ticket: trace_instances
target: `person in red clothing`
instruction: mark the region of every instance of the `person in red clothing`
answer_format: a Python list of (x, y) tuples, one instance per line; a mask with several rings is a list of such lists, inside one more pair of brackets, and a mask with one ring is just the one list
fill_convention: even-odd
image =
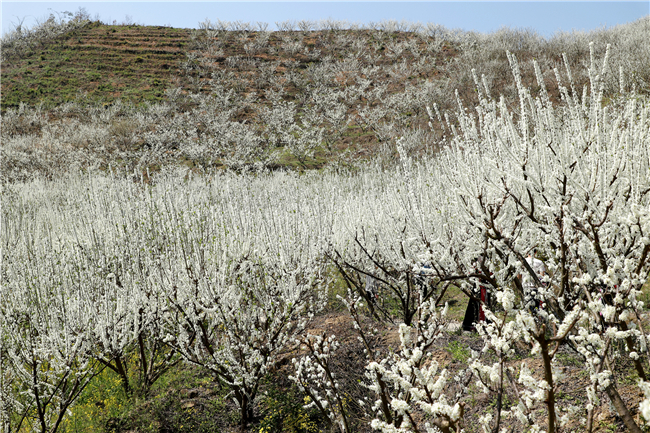
[[(486, 321), (484, 307), (488, 305), (490, 301), (488, 287), (481, 280), (477, 280), (474, 285), (467, 307), (462, 326), (464, 331), (475, 331), (475, 323)], [(478, 273), (479, 265), (479, 261), (477, 260), (474, 267), (475, 273)], [(478, 260), (482, 261), (482, 257)]]

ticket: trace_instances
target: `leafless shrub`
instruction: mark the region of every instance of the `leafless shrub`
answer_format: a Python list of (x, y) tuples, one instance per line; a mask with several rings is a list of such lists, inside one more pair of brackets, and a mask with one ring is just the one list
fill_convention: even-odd
[(388, 33), (401, 32), (405, 32), (409, 31), (411, 27), (411, 23), (406, 20), (396, 21), (398, 20), (382, 20), (378, 25), (379, 29), (383, 31)]
[(342, 30), (346, 28), (347, 22), (343, 20), (337, 20), (330, 18), (322, 20), (318, 23), (318, 27), (320, 30), (333, 31), (337, 31)]
[(277, 21), (275, 22), (277, 30), (281, 32), (289, 32), (293, 31), (296, 27), (296, 22), (292, 20), (287, 20), (283, 21)]
[(111, 125), (109, 132), (115, 144), (118, 148), (130, 148), (134, 141), (138, 128), (135, 123), (127, 119), (121, 119), (119, 120), (114, 120)]
[(257, 31), (262, 32), (266, 32), (269, 24), (265, 22), (261, 22), (257, 21), (256, 24)]
[(250, 22), (246, 22), (238, 20), (237, 21), (231, 22), (230, 29), (231, 31), (240, 32), (247, 32), (252, 31), (254, 27)]
[(316, 26), (314, 21), (308, 20), (299, 20), (297, 24), (298, 29), (304, 33), (310, 32), (310, 31), (314, 30)]
[(232, 69), (238, 69), (241, 67), (243, 58), (240, 56), (231, 56), (227, 58), (225, 62), (228, 67)]
[(299, 52), (303, 50), (304, 46), (302, 41), (302, 37), (298, 35), (292, 35), (288, 34), (288, 35), (282, 37), (282, 42), (281, 47), (283, 51), (290, 55), (294, 55)]

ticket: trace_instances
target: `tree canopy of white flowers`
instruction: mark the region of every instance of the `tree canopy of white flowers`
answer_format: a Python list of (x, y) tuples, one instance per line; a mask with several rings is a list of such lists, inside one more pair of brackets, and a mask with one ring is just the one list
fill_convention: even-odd
[[(2, 184), (2, 284), (0, 292), (0, 421), (12, 432), (27, 424), (39, 432), (54, 432), (87, 382), (105, 366), (122, 376), (124, 388), (146, 389), (181, 359), (203, 367), (228, 389), (240, 409), (242, 428), (251, 422), (261, 379), (300, 341), (309, 353), (296, 361), (294, 379), (336, 429), (352, 431), (343, 392), (328, 362), (337, 345), (335, 337), (306, 335), (307, 322), (325, 306), (327, 287), (335, 269), (349, 290), (345, 301), (367, 350), (366, 376), (360, 378), (373, 401), (363, 406), (372, 428), (385, 432), (459, 431), (463, 426), (463, 392), (470, 380), (496, 397), (495, 414), (480, 419), (486, 431), (503, 431), (506, 422), (533, 431), (557, 432), (573, 416), (583, 417), (586, 431), (594, 431), (594, 409), (605, 394), (630, 432), (642, 429), (620, 394), (610, 363), (614, 357), (630, 357), (646, 398), (637, 409), (650, 422), (650, 394), (647, 311), (640, 298), (650, 270), (650, 104), (620, 79), (618, 96), (604, 101), (604, 87), (609, 78), (608, 53), (599, 62), (593, 54), (588, 70), (591, 85), (578, 93), (569, 67), (553, 70), (563, 100), (555, 105), (545, 90), (550, 84), (537, 66), (538, 91), (524, 87), (516, 57), (508, 55), (519, 99), (515, 109), (491, 95), (488, 81), (473, 75), (480, 102), (470, 111), (460, 99), (453, 120), (433, 105), (427, 110), (449, 144), (434, 157), (414, 161), (408, 152), (410, 136), (398, 141), (400, 167), (360, 166), (355, 172), (223, 174), (202, 177), (171, 169), (151, 176), (151, 185), (120, 176), (86, 175)], [(478, 283), (487, 286), (496, 299), (495, 311), (485, 311), (489, 321), (477, 327), (485, 345), (454, 381), (427, 355), (432, 343), (445, 329), (445, 318), (435, 306), (451, 283), (470, 294)], [(271, 109), (266, 112), (268, 128), (260, 139), (284, 143), (307, 155), (323, 133), (307, 118), (298, 126)], [(591, 384), (584, 390), (587, 407), (575, 407), (559, 400), (556, 391), (565, 378), (555, 356), (562, 345), (577, 353)], [(363, 303), (375, 318), (399, 324), (401, 348), (381, 356), (367, 339), (370, 332), (359, 320)], [(382, 296), (399, 306), (397, 316), (366, 291), (368, 278), (382, 286)], [(122, 361), (133, 354), (140, 358), (139, 384), (130, 383)], [(548, 269), (540, 278), (526, 258), (534, 248)], [(335, 111), (326, 113), (330, 135), (346, 125)], [(507, 387), (518, 396), (518, 403), (508, 408), (502, 396)], [(189, 139), (179, 121), (169, 141)], [(523, 360), (514, 358), (514, 345), (526, 347), (531, 356)], [(531, 373), (529, 358), (541, 360), (542, 373)]]
[[(545, 82), (537, 67), (540, 93), (536, 98), (522, 85), (516, 58), (509, 56), (521, 103), (516, 117), (502, 100), (491, 99), (488, 86), (474, 78), (481, 99), (473, 114), (459, 102), (458, 123), (443, 122), (451, 138), (451, 146), (434, 159), (415, 166), (405, 155), (402, 159), (401, 187), (394, 187), (394, 206), (364, 207), (366, 217), (357, 217), (356, 236), (337, 254), (342, 267), (379, 279), (404, 299), (411, 290), (413, 274), (428, 265), (430, 277), (439, 282), (450, 279), (469, 287), (474, 279), (491, 286), (506, 316), (492, 316), (492, 323), (482, 328), (487, 350), (494, 350), (501, 360), (492, 366), (471, 365), (483, 386), (500, 392), (504, 385), (503, 359), (511, 355), (513, 341), (522, 340), (532, 344), (532, 353), (541, 357), (544, 365), (543, 381), (532, 380), (523, 362), (518, 383), (512, 383), (522, 397), (520, 405), (509, 410), (497, 408), (496, 429), (505, 415), (534, 426), (541, 421), (531, 418), (531, 405), (543, 402), (546, 406), (546, 431), (552, 432), (566, 421), (558, 412), (574, 410), (556, 407), (555, 392), (562, 375), (553, 359), (560, 344), (571, 346), (583, 356), (594, 386), (589, 391), (588, 428), (591, 432), (596, 391), (604, 391), (630, 431), (640, 431), (618, 393), (608, 362), (609, 356), (631, 356), (640, 382), (648, 380), (640, 350), (647, 361), (646, 334), (643, 330), (644, 304), (638, 299), (650, 273), (650, 168), (648, 103), (625, 91), (625, 83), (620, 83), (621, 96), (607, 105), (602, 101), (603, 84), (607, 71), (607, 53), (599, 66), (593, 57), (589, 70), (592, 86), (581, 95), (563, 84), (559, 70), (555, 71), (563, 98), (561, 106), (554, 107), (545, 91)], [(541, 279), (525, 259), (534, 248), (540, 251), (549, 272)], [(521, 283), (523, 278), (533, 280), (536, 294), (532, 295)], [(403, 302), (404, 322), (409, 323), (407, 304)], [(515, 303), (515, 299), (528, 300), (534, 295), (533, 303)], [(615, 354), (613, 347), (616, 340), (624, 341)]]
[[(159, 376), (178, 362), (178, 356), (208, 369), (233, 392), (242, 409), (242, 424), (248, 423), (259, 382), (310, 317), (323, 308), (323, 245), (331, 237), (336, 201), (312, 201), (320, 184), (315, 175), (300, 179), (290, 174), (258, 179), (225, 174), (207, 184), (202, 178), (183, 181), (183, 177), (163, 174), (154, 190), (133, 181), (99, 177), (67, 179), (57, 184), (34, 183), (5, 189), (6, 204), (3, 208), (3, 243), (2, 330), (3, 412), (11, 431), (43, 411), (42, 432), (57, 427), (48, 421), (52, 416), (38, 405), (39, 400), (62, 401), (61, 417), (86, 382), (80, 382), (73, 397), (68, 389), (46, 381), (65, 378), (67, 364), (61, 363), (61, 373), (50, 359), (50, 351), (58, 347), (68, 356), (70, 340), (75, 343), (67, 363), (82, 363), (73, 374), (96, 374), (103, 365), (119, 374), (126, 392), (138, 386), (144, 394)], [(51, 362), (53, 379), (26, 376), (7, 385), (27, 364), (39, 368), (35, 363)], [(135, 384), (130, 383), (125, 360), (137, 355), (140, 380)], [(63, 322), (58, 328), (34, 314), (33, 309)], [(66, 319), (75, 325), (66, 335)], [(25, 326), (24, 334), (12, 332)], [(28, 391), (35, 395), (27, 402)]]
[[(640, 380), (647, 380), (645, 369), (636, 354), (645, 348), (646, 335), (642, 331), (643, 302), (637, 300), (650, 271), (648, 230), (650, 222), (650, 168), (648, 104), (625, 92), (624, 83), (620, 82), (621, 98), (609, 104), (602, 103), (603, 82), (608, 72), (607, 53), (599, 66), (593, 57), (589, 69), (591, 88), (580, 97), (562, 83), (559, 72), (555, 71), (564, 103), (555, 109), (545, 92), (545, 84), (537, 67), (541, 95), (535, 98), (522, 86), (516, 58), (510, 58), (520, 97), (520, 111), (516, 121), (503, 104), (483, 94), (475, 116), (461, 115), (444, 168), (456, 194), (456, 202), (476, 242), (468, 257), (481, 255), (487, 258), (490, 268), (481, 278), (494, 284), (496, 290), (504, 292), (500, 300), (512, 299), (510, 285), (524, 300), (528, 295), (516, 275), (524, 274), (534, 281), (540, 308), (514, 310), (511, 301), (501, 302), (507, 313), (512, 314), (519, 327), (506, 331), (532, 341), (544, 360), (547, 389), (544, 398), (548, 407), (548, 432), (555, 431), (556, 422), (562, 422), (554, 410), (556, 381), (562, 376), (554, 372), (553, 358), (559, 344), (569, 343), (584, 356), (595, 389), (604, 390), (631, 431), (639, 431), (619, 395), (606, 363), (610, 341), (622, 340), (626, 343), (623, 355), (632, 357)], [(534, 248), (542, 252), (548, 273), (539, 279), (525, 258)], [(507, 347), (507, 337), (490, 341), (499, 354)], [(457, 176), (462, 169), (473, 176)]]

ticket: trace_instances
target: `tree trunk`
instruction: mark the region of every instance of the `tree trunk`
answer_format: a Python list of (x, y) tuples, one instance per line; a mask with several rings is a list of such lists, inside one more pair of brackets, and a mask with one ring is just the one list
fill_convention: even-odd
[(615, 386), (613, 380), (608, 387), (604, 389), (613, 405), (616, 409), (618, 413), (629, 432), (636, 433), (642, 433), (642, 431), (635, 422), (633, 417), (630, 413), (625, 403), (620, 396)]
[(542, 326), (542, 330), (540, 334), (537, 338), (537, 340), (540, 344), (541, 348), (541, 353), (544, 365), (544, 373), (545, 379), (549, 387), (547, 394), (548, 422), (548, 433), (555, 433), (556, 420), (555, 407), (555, 402), (554, 383), (552, 373), (552, 358), (549, 352), (549, 344), (545, 337), (545, 326)]

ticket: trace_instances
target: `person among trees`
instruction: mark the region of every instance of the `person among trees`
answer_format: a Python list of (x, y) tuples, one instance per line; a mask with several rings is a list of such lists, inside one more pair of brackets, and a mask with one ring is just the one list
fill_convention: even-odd
[(422, 263), (419, 268), (416, 267), (414, 271), (416, 272), (414, 280), (415, 285), (419, 291), (421, 295), (421, 300), (424, 301), (431, 295), (432, 291), (430, 287), (431, 283), (428, 277), (428, 273), (431, 269), (431, 265), (428, 263)]
[[(524, 295), (524, 300), (526, 307), (530, 309), (533, 312), (542, 307), (542, 298), (535, 281), (530, 274), (526, 274), (523, 278), (522, 284)], [(541, 282), (546, 273), (546, 268), (542, 260), (537, 258), (537, 249), (533, 248), (529, 253), (526, 261), (537, 277), (537, 279)]]
[(367, 274), (365, 278), (365, 290), (367, 299), (371, 302), (376, 302), (378, 295), (379, 282), (376, 278), (371, 275)]
[[(475, 326), (476, 322), (486, 321), (484, 305), (490, 305), (490, 298), (487, 286), (479, 280), (474, 283), (472, 292), (469, 299), (465, 315), (462, 325), (464, 331), (472, 332), (476, 330)], [(484, 258), (481, 256), (474, 266), (475, 272), (479, 272), (478, 270), (481, 266)]]

